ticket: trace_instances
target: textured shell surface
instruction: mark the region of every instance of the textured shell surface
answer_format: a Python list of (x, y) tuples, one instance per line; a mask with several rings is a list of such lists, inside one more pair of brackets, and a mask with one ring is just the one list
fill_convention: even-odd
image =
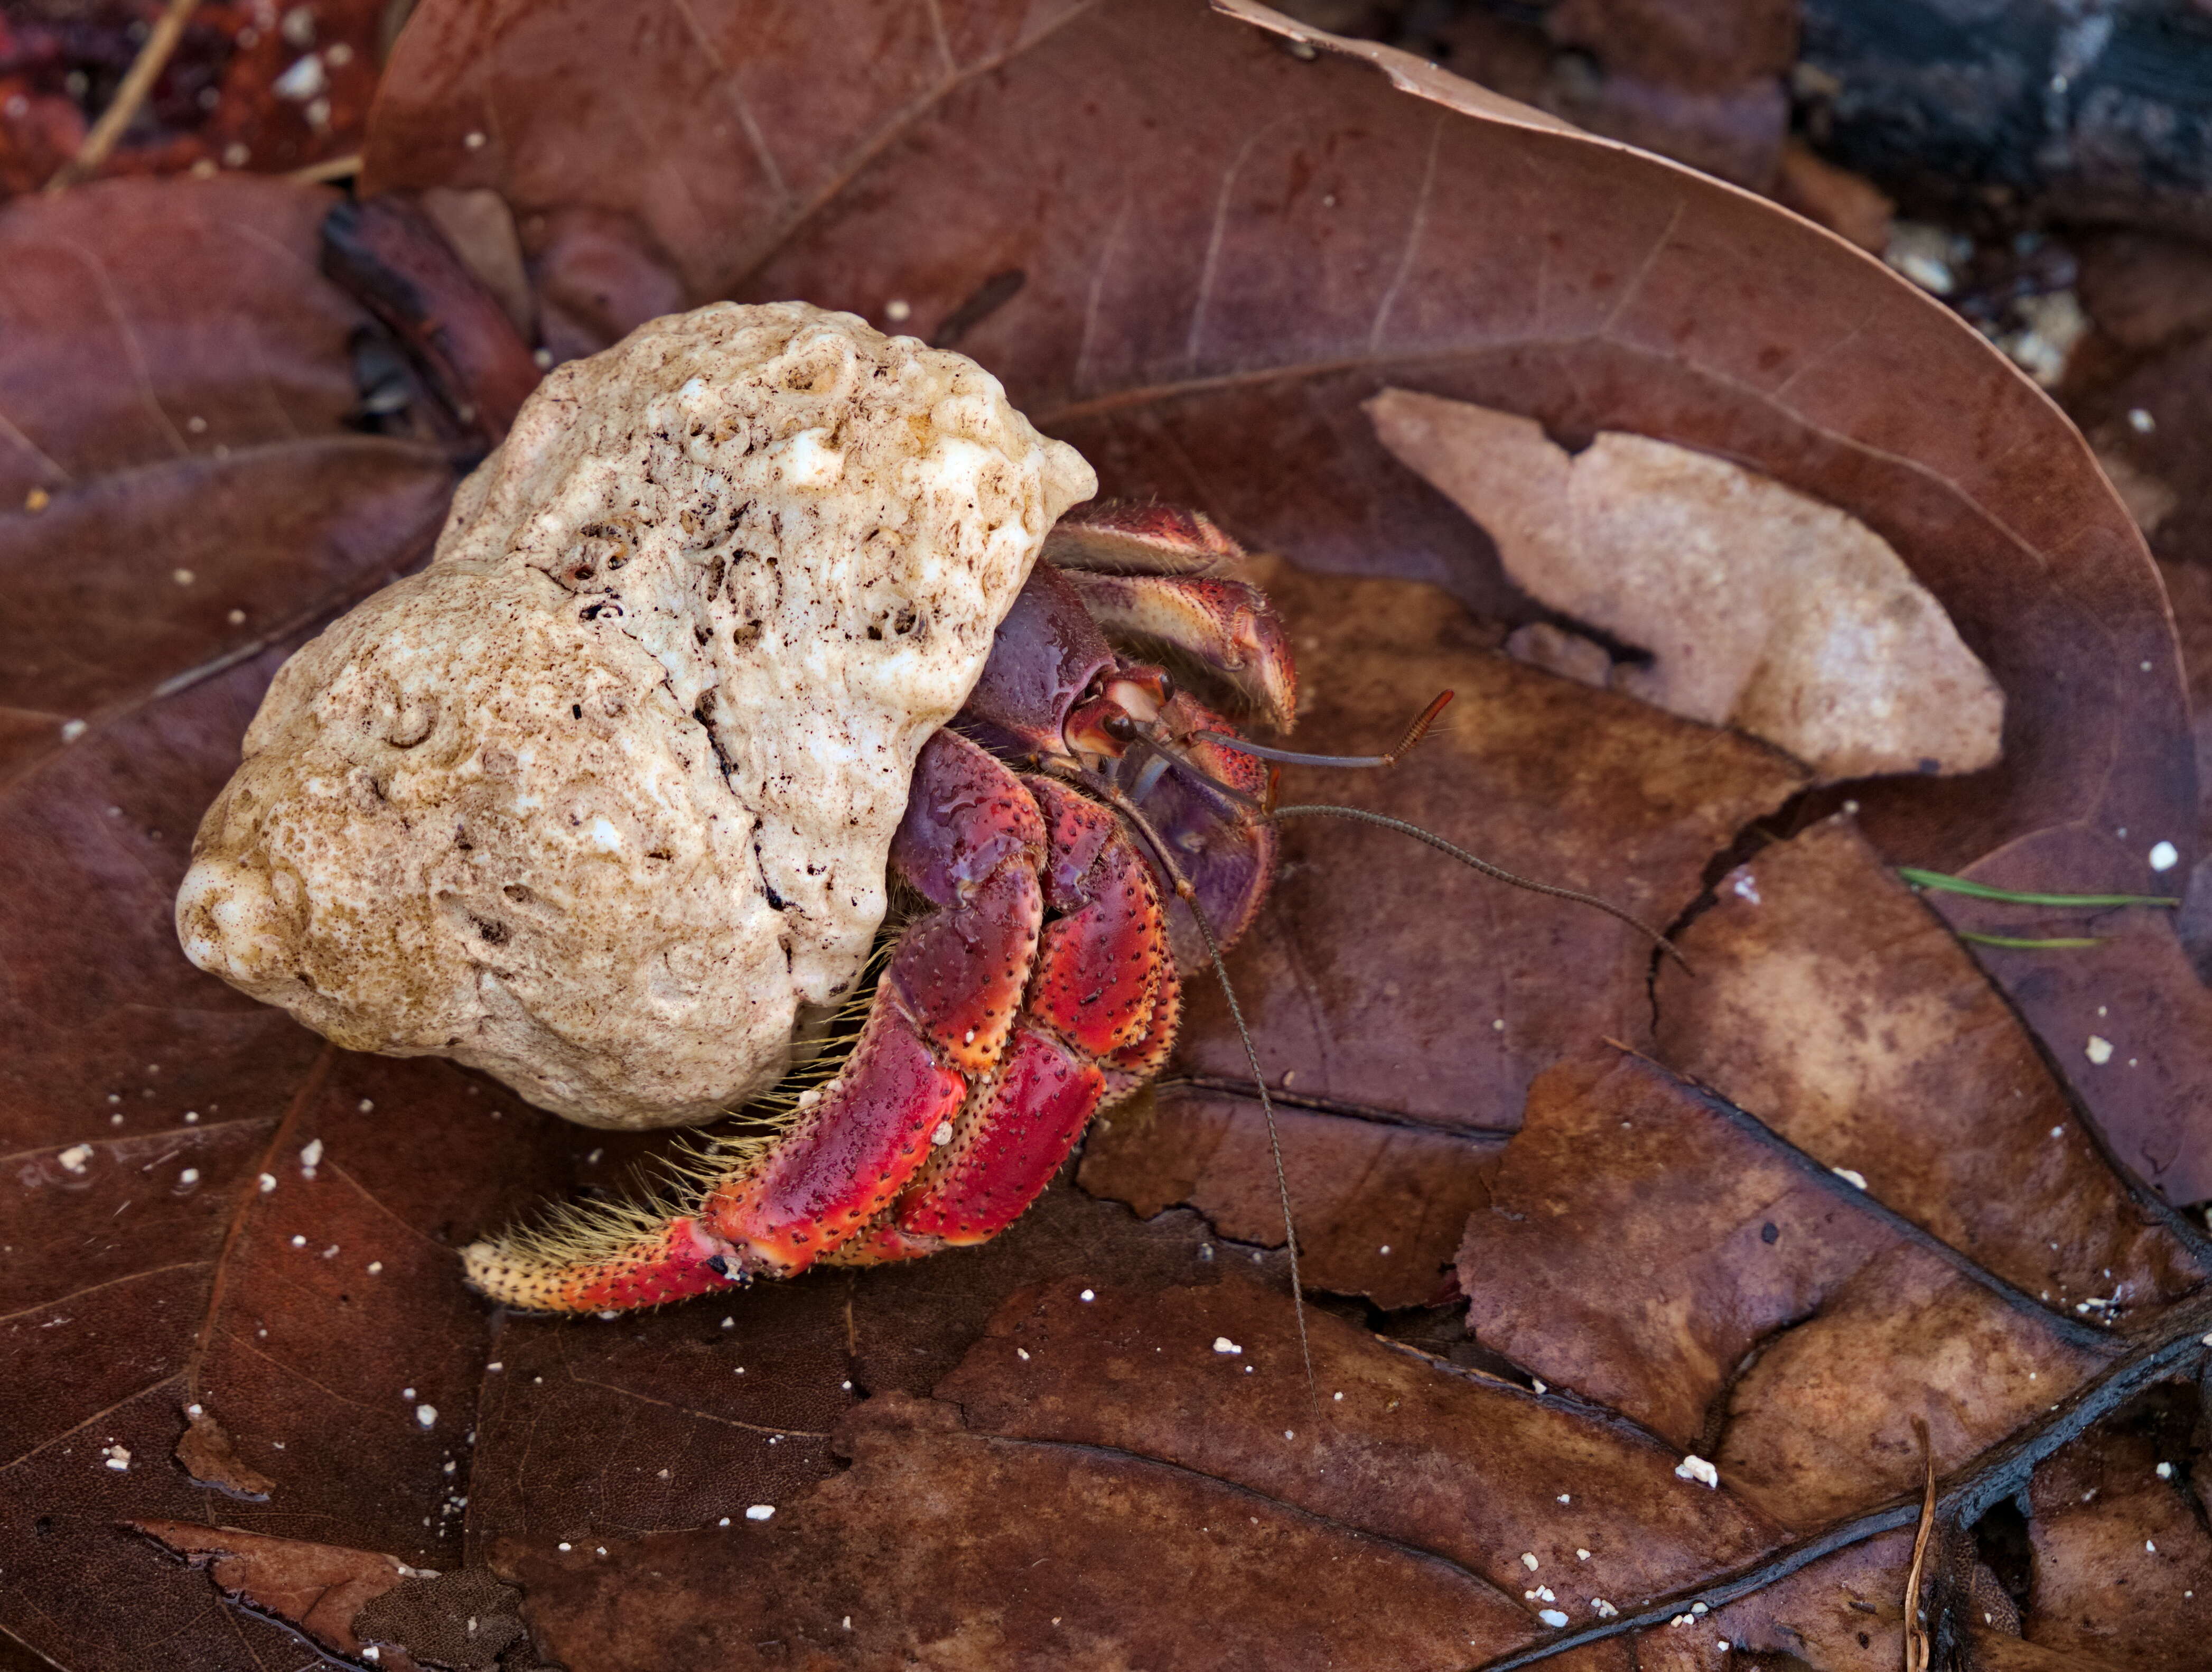
[(283, 666), (245, 738), (242, 763), (204, 818), (176, 909), (179, 935), (191, 961), (352, 1049), (447, 1055), (492, 1073), (542, 1107), (592, 1126), (657, 1126), (709, 1119), (770, 1087), (790, 1067), (793, 1043), (852, 988), (885, 912), (885, 865), (920, 746), (963, 702), (1052, 523), (1097, 485), (1079, 454), (1037, 434), (974, 362), (804, 304), (720, 305), (650, 322), (605, 352), (550, 373), (502, 445), (462, 484), (429, 566), (363, 602)]

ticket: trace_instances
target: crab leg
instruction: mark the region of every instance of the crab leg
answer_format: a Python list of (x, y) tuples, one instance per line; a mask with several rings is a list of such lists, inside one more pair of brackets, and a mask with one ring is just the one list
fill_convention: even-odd
[(947, 732), (924, 745), (892, 855), (893, 866), (939, 909), (908, 929), (890, 958), (852, 1057), (771, 1146), (708, 1183), (698, 1207), (639, 1237), (576, 1236), (570, 1259), (534, 1257), (527, 1246), (478, 1244), (466, 1252), (470, 1279), (496, 1300), (544, 1310), (597, 1310), (657, 1304), (703, 1292), (755, 1274), (792, 1276), (879, 1219), (931, 1152), (949, 1142), (972, 1085), (1004, 1056), (1040, 938), (1046, 829), (1035, 801), (1012, 774), (981, 749)]
[(835, 1264), (869, 1264), (981, 1243), (1001, 1232), (1040, 1195), (1093, 1115), (1136, 1088), (1162, 1065), (1173, 1037), (1180, 990), (1152, 874), (1109, 810), (1048, 780), (1023, 780), (1045, 814), (1049, 833), (1044, 900), (1050, 913), (1011, 1043), (999, 1071), (977, 1089), (950, 1143), (932, 1158), (882, 1224), (830, 1256)]

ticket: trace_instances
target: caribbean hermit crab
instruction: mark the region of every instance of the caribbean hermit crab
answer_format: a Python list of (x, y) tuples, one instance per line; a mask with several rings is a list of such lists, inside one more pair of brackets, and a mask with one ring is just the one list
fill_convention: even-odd
[[(466, 1250), (468, 1276), (495, 1299), (586, 1311), (657, 1304), (763, 1275), (910, 1258), (994, 1237), (1034, 1201), (1091, 1119), (1159, 1070), (1176, 1035), (1182, 977), (1249, 925), (1273, 876), (1266, 768), (1157, 655), (1224, 706), (1289, 727), (1296, 682), (1283, 630), (1257, 588), (1222, 571), (1242, 554), (1200, 515), (1155, 506), (1063, 514), (1096, 485), (1073, 450), (1039, 437), (973, 362), (801, 305), (720, 307), (652, 323), (605, 355), (556, 371), (531, 398), (502, 447), (463, 486), (430, 568), (369, 600), (286, 665), (246, 738), (242, 768), (205, 818), (177, 912), (193, 961), (356, 1049), (455, 1055), (571, 1118), (604, 1126), (694, 1122), (749, 1104), (751, 1128), (699, 1148), (679, 1201), (592, 1214)], [(757, 1099), (843, 1020), (848, 1049), (767, 1115)], [(885, 940), (886, 878), (906, 907)]]

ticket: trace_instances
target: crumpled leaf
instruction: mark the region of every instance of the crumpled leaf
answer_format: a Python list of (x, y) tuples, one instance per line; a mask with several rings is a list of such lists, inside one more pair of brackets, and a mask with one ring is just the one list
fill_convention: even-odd
[[(1925, 1595), (1945, 1619), (2004, 1568), (2008, 1505), (2094, 1425), (2152, 1398), (2209, 1331), (2202, 1237), (2098, 1170), (2086, 1125), (2045, 1150), (2014, 1196), (1999, 1155), (2064, 1096), (1925, 913), (1847, 838), (1804, 843), (1811, 890), (1866, 887), (1899, 938), (1906, 1021), (1954, 1009), (1969, 1034), (1901, 1029), (1862, 988), (1881, 948), (1832, 933), (1872, 1033), (1821, 1035), (1823, 1074), (1795, 1082), (1756, 1051), (1757, 938), (1718, 912), (1693, 958), (1711, 959), (1736, 1033), (1609, 920), (1477, 882), (1377, 831), (1291, 827), (1293, 869), (1237, 960), (1285, 1085), (1293, 1184), (1321, 1201), (1309, 1395), (1241, 1053), (1200, 983), (1184, 1053), (1145, 1129), (1135, 1110), (1093, 1144), (1185, 1210), (1140, 1223), (1063, 1188), (1004, 1238), (902, 1270), (826, 1274), (608, 1324), (491, 1315), (459, 1286), (453, 1250), (533, 1199), (617, 1187), (637, 1146), (562, 1127), (451, 1067), (329, 1054), (182, 964), (167, 927), (190, 826), (288, 639), (229, 641), (222, 612), (158, 658), (120, 653), (10, 734), (1, 922), (11, 1160), (1, 1195), (0, 1622), (33, 1653), (100, 1672), (305, 1664), (319, 1652), (117, 1528), (128, 1519), (240, 1524), (441, 1569), (489, 1564), (524, 1590), (521, 1652), (570, 1665), (922, 1663), (1821, 1668), (1896, 1664), (1918, 1509), (1911, 1416), (1938, 1431), (1943, 1557)], [(410, 23), (371, 136), (376, 179), (423, 189), (503, 189), (550, 350), (580, 350), (648, 313), (721, 294), (802, 295), (949, 333), (1006, 378), (1017, 401), (1098, 461), (1113, 491), (1162, 494), (1212, 511), (1239, 538), (1285, 551), (1275, 581), (1310, 663), (1306, 732), (1365, 748), (1394, 736), (1448, 678), (1462, 690), (1441, 738), (1387, 778), (1316, 777), (1315, 791), (1431, 817), (1538, 876), (1584, 885), (1680, 929), (1701, 884), (1766, 863), (1799, 775), (1759, 746), (1491, 657), (1527, 617), (1464, 515), (1382, 453), (1358, 404), (1387, 385), (1522, 412), (1565, 440), (1625, 430), (1735, 459), (1849, 512), (1894, 546), (1990, 665), (2008, 698), (2005, 759), (1974, 782), (1854, 786), (1879, 854), (1940, 869), (2040, 830), (2181, 830), (2193, 805), (2171, 627), (2124, 510), (2041, 398), (1948, 316), (1893, 278), (1754, 203), (1378, 52), (1285, 50), (1307, 32), (1245, 5), (1257, 29), (1172, 0), (648, 11), (428, 0)], [(342, 562), (264, 550), (247, 566), (293, 601), (301, 628), (419, 548), (451, 476), (431, 451), (351, 439), (423, 514), (374, 516)], [(76, 547), (76, 582), (140, 611), (145, 644), (165, 644), (180, 514)], [(125, 355), (52, 362), (38, 410), (117, 415), (84, 433), (143, 437), (108, 467), (173, 458)], [(300, 370), (335, 427), (352, 398), (352, 350), (389, 346), (295, 258), (308, 313)], [(2140, 1286), (2122, 1328), (2027, 1297), (2038, 1235), (2071, 1283), (2109, 1247)], [(198, 1401), (270, 1484), (258, 1505), (198, 1486), (169, 1461)], [(1631, 1056), (1737, 1037), (1750, 1112)], [(223, 287), (171, 259), (140, 313), (240, 334)], [(1971, 1630), (1983, 1663), (2033, 1658), (2000, 1607)], [(1518, 1037), (1491, 1029), (1502, 956), (1528, 987)], [(1863, 1193), (1824, 1145), (1895, 1158)], [(331, 527), (357, 532), (350, 485), (318, 501)], [(2117, 1611), (2109, 1655), (2160, 1640)], [(86, 223), (149, 228), (152, 268), (168, 210)], [(300, 304), (240, 282), (258, 318)]]
[(1571, 457), (1525, 417), (1391, 389), (1366, 404), (1384, 446), (1475, 518), (1497, 543), (1507, 573), (1540, 602), (1651, 653), (1650, 666), (1615, 665), (1609, 684), (1676, 714), (1764, 737), (1832, 780), (1905, 772), (1972, 773), (1994, 764), (1999, 755), (2002, 696), (1930, 597), (1879, 536), (1850, 517), (1723, 459), (1611, 430)]

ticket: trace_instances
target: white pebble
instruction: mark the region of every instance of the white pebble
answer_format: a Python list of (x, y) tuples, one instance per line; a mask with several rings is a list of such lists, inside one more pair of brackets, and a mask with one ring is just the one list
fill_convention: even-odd
[(2179, 856), (2176, 846), (2169, 841), (2160, 841), (2149, 850), (2148, 861), (2154, 872), (2163, 872), (2171, 870), (2178, 864)]
[(64, 743), (73, 743), (83, 736), (88, 729), (88, 722), (80, 718), (73, 718), (63, 723), (58, 731)]
[(261, 1193), (266, 1194), (273, 1191), (276, 1187), (277, 1181), (272, 1174), (263, 1172), (258, 1178), (258, 1188)]
[(2162, 1461), (2157, 1464), (2155, 1473), (2160, 1480), (2171, 1480), (2174, 1474), (2173, 1467), (2171, 1462)]
[(1591, 1556), (1591, 1552), (1584, 1547), (1577, 1547), (1575, 1553), (1578, 1560), (1589, 1560)]
[(415, 1414), (418, 1424), (426, 1430), (434, 1427), (439, 1416), (435, 1406), (426, 1403), (416, 1405)]
[(1519, 1558), (1525, 1568), (1532, 1572), (1536, 1571), (1540, 1565), (1538, 1557), (1532, 1553), (1524, 1552)]
[(306, 1246), (307, 1240), (304, 1235), (296, 1234), (290, 1238), (290, 1245), (295, 1248), (302, 1248)]
[(116, 1471), (127, 1471), (131, 1466), (131, 1454), (128, 1449), (119, 1444), (113, 1444), (105, 1450), (106, 1467)]
[(2093, 1066), (2102, 1066), (2109, 1061), (2114, 1053), (2114, 1048), (2111, 1042), (2100, 1036), (2093, 1035), (2088, 1037), (2085, 1048), (2085, 1055)]
[(1547, 1626), (1555, 1629), (1564, 1627), (1569, 1623), (1569, 1616), (1564, 1612), (1555, 1608), (1547, 1608), (1540, 1611), (1538, 1617)]
[(1595, 1598), (1591, 1605), (1594, 1611), (1601, 1619), (1609, 1619), (1616, 1617), (1619, 1611), (1616, 1606), (1610, 1603), (1607, 1599)]
[(65, 1170), (74, 1174), (82, 1174), (87, 1170), (88, 1164), (94, 1153), (92, 1146), (80, 1144), (62, 1151), (57, 1158), (59, 1164)]
[(375, 1106), (372, 1099), (364, 1097), (360, 1099), (357, 1105), (358, 1112), (365, 1115), (374, 1112)]
[(383, 1263), (380, 1261), (372, 1261), (366, 1268), (367, 1272), (370, 1275), (380, 1274), (383, 1268)]
[(1673, 1471), (1679, 1479), (1699, 1482), (1710, 1488), (1717, 1488), (1718, 1482), (1717, 1471), (1715, 1464), (1691, 1453)]
[(1080, 1292), (1079, 1298), (1083, 1302), (1087, 1303), (1094, 1301), (1096, 1297), (1093, 1290), (1087, 1288)]
[(744, 1513), (749, 1521), (764, 1522), (771, 1518), (775, 1513), (775, 1506), (769, 1505), (762, 1504), (749, 1506)]
[(1855, 1170), (1835, 1166), (1831, 1171), (1862, 1191), (1869, 1188), (1864, 1176)]
[(300, 1158), (303, 1174), (312, 1179), (324, 1153), (325, 1146), (323, 1140), (318, 1137), (303, 1146)]
[(934, 1128), (931, 1135), (931, 1144), (935, 1146), (944, 1146), (950, 1144), (954, 1135), (953, 1125), (950, 1120), (944, 1120)]
[(1218, 1354), (1241, 1354), (1243, 1349), (1241, 1346), (1225, 1336), (1217, 1336), (1212, 1344), (1212, 1350)]
[(180, 1184), (190, 1185), (197, 1183), (201, 1175), (196, 1168), (185, 1168), (180, 1171), (179, 1177)]

